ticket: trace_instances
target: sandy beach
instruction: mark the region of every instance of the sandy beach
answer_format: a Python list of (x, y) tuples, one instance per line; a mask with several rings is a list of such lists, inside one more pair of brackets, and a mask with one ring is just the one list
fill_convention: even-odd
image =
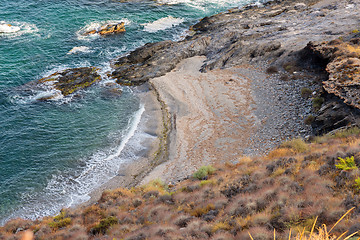
[[(302, 129), (303, 134), (307, 134), (311, 131), (302, 122), (288, 114), (285, 119), (281, 118), (281, 113), (294, 104), (283, 98), (281, 102), (276, 102), (280, 94), (272, 94), (273, 87), (268, 75), (262, 69), (249, 65), (243, 65), (227, 69), (214, 70), (203, 73), (199, 71), (206, 58), (201, 56), (183, 60), (173, 71), (162, 77), (151, 79), (151, 83), (159, 93), (160, 97), (166, 104), (171, 115), (172, 125), (172, 130), (170, 134), (169, 157), (168, 161), (156, 167), (140, 184), (144, 184), (154, 179), (159, 178), (166, 182), (172, 182), (186, 177), (191, 174), (202, 165), (230, 162), (237, 162), (242, 156), (262, 154), (277, 146), (279, 142), (285, 139), (297, 136), (297, 130)], [(272, 80), (280, 81), (276, 77)], [(287, 125), (283, 125), (283, 119)], [(298, 114), (295, 110), (293, 114)]]

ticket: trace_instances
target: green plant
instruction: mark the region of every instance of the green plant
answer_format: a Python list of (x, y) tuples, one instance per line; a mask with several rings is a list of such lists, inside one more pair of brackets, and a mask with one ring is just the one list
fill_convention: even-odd
[(216, 169), (210, 165), (206, 166), (199, 167), (201, 168), (198, 171), (193, 174), (193, 177), (198, 179), (201, 180), (205, 179), (208, 175), (210, 175), (214, 173)]
[(107, 230), (109, 227), (118, 223), (118, 219), (117, 218), (113, 216), (110, 216), (106, 218), (101, 220), (99, 224), (98, 224), (94, 227), (91, 230), (92, 234), (98, 234), (100, 233), (105, 234)]
[(315, 119), (316, 118), (312, 115), (310, 115), (306, 117), (304, 121), (305, 124), (307, 125), (311, 125)]
[(301, 89), (301, 97), (305, 98), (309, 98), (307, 97), (311, 96), (312, 92), (312, 90), (308, 88), (305, 87)]
[(315, 97), (317, 98), (313, 98), (313, 108), (318, 110), (318, 108), (319, 110), (324, 102), (324, 99), (320, 97)]
[(355, 184), (353, 185), (356, 190), (360, 191), (360, 178), (359, 176), (356, 180), (355, 178)]
[(210, 180), (202, 180), (200, 183), (200, 187), (207, 185), (212, 185), (212, 186), (216, 185), (217, 181), (214, 179)]
[(58, 215), (54, 217), (53, 221), (49, 223), (49, 226), (53, 229), (55, 230), (56, 229), (62, 228), (66, 226), (71, 224), (71, 218), (67, 217), (66, 219), (66, 212), (64, 211), (60, 211), (62, 212)]
[(356, 135), (360, 134), (360, 128), (356, 127), (353, 127), (345, 130), (337, 131), (334, 135), (334, 137), (338, 137), (340, 138), (347, 137), (352, 135)]
[(344, 159), (340, 157), (338, 158), (340, 161), (337, 165), (336, 163), (336, 167), (341, 170), (350, 170), (357, 169), (357, 167), (354, 160), (354, 156), (350, 156), (352, 157), (347, 157)]

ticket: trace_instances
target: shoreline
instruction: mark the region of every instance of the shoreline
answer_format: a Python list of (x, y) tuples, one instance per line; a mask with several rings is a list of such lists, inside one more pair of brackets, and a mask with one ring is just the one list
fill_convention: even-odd
[(141, 122), (137, 130), (145, 133), (148, 137), (145, 139), (141, 139), (142, 145), (146, 145), (146, 151), (142, 151), (138, 156), (136, 160), (123, 163), (117, 175), (112, 178), (106, 183), (94, 190), (89, 194), (90, 198), (89, 200), (81, 204), (71, 207), (74, 209), (84, 207), (96, 203), (100, 198), (103, 192), (109, 190), (113, 190), (122, 187), (129, 188), (138, 185), (153, 168), (157, 166), (157, 163), (164, 162), (167, 155), (168, 135), (171, 128), (169, 125), (171, 125), (167, 110), (157, 94), (157, 91), (149, 84), (145, 84), (135, 88), (136, 94), (140, 99), (141, 104), (144, 104), (145, 110), (141, 118)]
[[(157, 89), (161, 98), (167, 106), (173, 123), (173, 127), (170, 133), (169, 160), (157, 166), (141, 181), (140, 185), (159, 178), (166, 183), (173, 183), (188, 177), (203, 165), (226, 163), (226, 162), (235, 163), (242, 157), (254, 156), (266, 153), (279, 145), (281, 141), (299, 136), (304, 137), (311, 134), (311, 128), (305, 125), (302, 119), (295, 118), (299, 112), (311, 109), (311, 102), (307, 102), (293, 89), (293, 94), (298, 96), (290, 99), (284, 94), (275, 95), (271, 93), (276, 85), (280, 81), (279, 76), (269, 76), (264, 69), (250, 65), (243, 65), (231, 68), (212, 70), (205, 73), (199, 71), (206, 59), (203, 55), (186, 59), (180, 62), (174, 70), (161, 77), (151, 79), (150, 83)], [(294, 102), (299, 102), (297, 111), (293, 113), (288, 113)], [(283, 121), (288, 122), (287, 126), (282, 125)], [(283, 96), (282, 100), (278, 100), (279, 95)], [(307, 80), (301, 83), (307, 85)], [(287, 112), (288, 116), (282, 117)], [(262, 83), (267, 80), (267, 84)]]

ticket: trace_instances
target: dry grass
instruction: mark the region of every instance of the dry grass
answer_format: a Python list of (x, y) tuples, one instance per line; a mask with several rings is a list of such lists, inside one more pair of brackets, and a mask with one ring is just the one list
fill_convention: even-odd
[(293, 150), (298, 153), (303, 153), (309, 150), (309, 147), (302, 139), (298, 138), (296, 139), (292, 139), (294, 140), (287, 141), (281, 144), (281, 147), (286, 148), (292, 149)]
[(344, 240), (346, 235), (341, 236), (343, 232), (358, 224), (360, 217), (358, 208), (345, 216), (331, 231), (323, 226), (333, 226), (347, 209), (360, 206), (357, 184), (360, 172), (356, 170), (342, 170), (337, 168), (338, 157), (344, 158), (354, 156), (354, 164), (359, 168), (360, 160), (360, 138), (356, 130), (348, 130), (322, 138), (322, 143), (307, 143), (298, 139), (284, 143), (281, 147), (270, 152), (267, 156), (250, 158), (246, 157), (239, 158), (239, 163), (217, 166), (216, 174), (208, 175), (206, 181), (192, 178), (179, 182), (170, 188), (161, 181), (156, 180), (144, 186), (127, 189), (119, 189), (112, 191), (105, 191), (96, 205), (74, 210), (65, 210), (56, 217), (49, 217), (39, 221), (13, 220), (0, 229), (0, 239), (20, 239), (23, 230), (31, 230), (37, 239), (182, 239), (251, 239), (248, 230), (254, 239), (274, 239), (273, 232), (275, 228), (276, 239), (288, 239), (291, 230), (291, 239), (310, 239), (314, 240), (338, 238)]

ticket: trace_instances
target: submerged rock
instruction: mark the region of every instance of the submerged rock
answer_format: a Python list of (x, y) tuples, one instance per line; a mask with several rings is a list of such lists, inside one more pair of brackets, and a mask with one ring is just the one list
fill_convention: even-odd
[[(40, 85), (42, 84), (46, 86), (54, 89), (60, 91), (63, 96), (66, 96), (75, 92), (76, 91), (87, 88), (96, 82), (101, 80), (100, 76), (97, 72), (97, 68), (93, 67), (83, 67), (81, 68), (67, 69), (53, 74), (47, 77), (41, 79), (35, 82), (35, 84)], [(50, 95), (38, 100), (48, 100), (57, 96)]]
[(124, 22), (120, 22), (120, 23), (111, 24), (107, 24), (102, 26), (98, 29), (94, 29), (90, 31), (84, 33), (84, 35), (99, 34), (105, 36), (105, 35), (109, 35), (113, 34), (122, 33), (126, 31), (125, 28), (125, 24)]

